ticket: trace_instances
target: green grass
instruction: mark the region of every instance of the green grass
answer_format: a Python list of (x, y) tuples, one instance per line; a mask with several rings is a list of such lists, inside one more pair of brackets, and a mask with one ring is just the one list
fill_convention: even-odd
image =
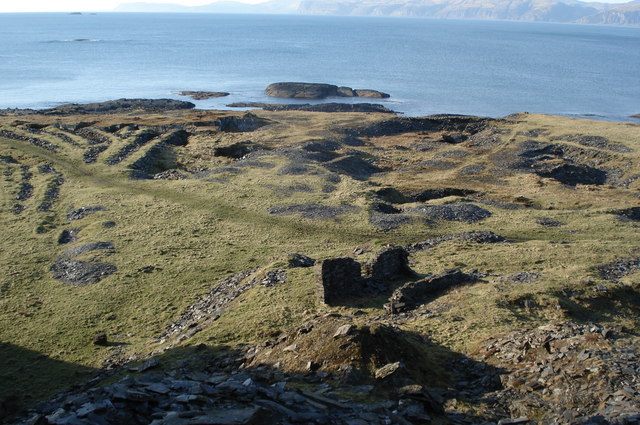
[[(0, 138), (0, 155), (9, 155), (32, 169), (34, 192), (21, 215), (11, 213), (20, 176), (19, 165), (0, 163), (0, 171), (14, 174), (0, 178), (0, 216), (3, 232), (0, 266), (0, 339), (13, 350), (42, 354), (47, 361), (35, 362), (32, 368), (50, 378), (39, 383), (38, 399), (83, 378), (112, 356), (146, 355), (161, 348), (154, 339), (189, 305), (223, 278), (247, 269), (283, 267), (287, 254), (298, 252), (317, 258), (351, 255), (355, 247), (367, 247), (375, 252), (386, 243), (406, 244), (441, 235), (472, 230), (490, 230), (516, 243), (483, 245), (448, 242), (413, 256), (413, 266), (419, 273), (438, 273), (453, 267), (489, 273), (484, 282), (450, 291), (434, 303), (439, 315), (406, 323), (405, 329), (425, 334), (448, 349), (470, 352), (485, 338), (495, 333), (554, 320), (596, 320), (638, 329), (638, 317), (633, 311), (637, 287), (637, 274), (623, 279), (627, 293), (598, 278), (593, 266), (637, 254), (638, 226), (617, 220), (609, 210), (637, 205), (638, 181), (626, 188), (602, 186), (568, 187), (527, 173), (494, 178), (489, 168), (479, 177), (461, 177), (456, 171), (467, 164), (489, 164), (491, 151), (475, 154), (472, 147), (454, 147), (473, 153), (465, 158), (447, 160), (457, 164), (453, 170), (406, 169), (407, 165), (429, 160), (452, 146), (426, 152), (374, 149), (375, 145), (410, 145), (426, 135), (411, 134), (370, 140), (359, 150), (376, 156), (378, 164), (392, 169), (366, 183), (344, 176), (331, 193), (321, 191), (327, 180), (321, 175), (283, 175), (277, 171), (289, 162), (272, 154), (257, 159), (273, 167), (245, 167), (240, 175), (231, 173), (210, 175), (224, 180), (191, 179), (182, 181), (132, 180), (128, 166), (152, 148), (152, 142), (134, 153), (120, 165), (110, 166), (103, 161), (130, 141), (109, 134), (112, 143), (95, 164), (84, 164), (81, 157), (88, 143), (73, 136), (82, 146), (78, 148), (53, 140), (62, 147), (57, 155), (22, 142)], [(235, 300), (220, 319), (194, 337), (188, 344), (229, 345), (259, 341), (292, 328), (313, 314), (324, 311), (350, 312), (349, 308), (328, 308), (317, 301), (312, 269), (287, 269), (287, 283), (274, 287), (257, 287)], [(416, 222), (385, 233), (368, 224), (368, 206), (372, 201), (372, 191), (382, 186), (411, 190), (445, 187), (461, 187), (479, 190), (485, 198), (507, 202), (528, 197), (538, 209), (507, 209), (482, 205), (494, 214), (481, 223), (442, 222), (433, 227)], [(189, 146), (172, 150), (177, 162), (186, 168), (232, 165), (230, 160), (211, 156), (214, 147), (248, 140), (272, 148), (335, 135), (336, 128), (388, 118), (370, 114), (257, 113), (275, 123), (253, 133), (203, 133), (192, 137)], [(491, 149), (508, 149), (526, 137), (517, 134), (531, 128), (547, 128), (546, 141), (567, 134), (601, 135), (635, 149), (633, 153), (611, 155), (601, 166), (624, 166), (625, 176), (638, 173), (639, 126), (589, 121), (538, 115), (521, 115), (517, 121), (500, 122), (502, 145)], [(72, 245), (101, 241), (113, 241), (117, 252), (102, 259), (116, 265), (119, 271), (96, 284), (77, 288), (54, 280), (48, 268), (66, 247), (56, 244), (61, 230), (81, 227), (79, 240)], [(323, 221), (267, 214), (269, 206), (305, 203), (359, 206), (358, 212)], [(37, 166), (50, 162), (66, 179), (50, 213), (36, 211), (52, 176), (39, 174)], [(224, 112), (181, 112), (171, 117), (139, 115), (136, 121), (141, 127), (178, 122), (212, 122)], [(135, 120), (132, 116), (54, 117), (26, 117), (35, 122), (97, 121), (96, 127)], [(69, 209), (98, 204), (106, 208), (76, 222), (65, 220)], [(13, 356), (11, 365), (0, 365), (0, 377), (8, 382), (21, 375), (20, 356)], [(522, 271), (540, 273), (540, 279), (527, 283), (513, 283), (504, 278)], [(102, 329), (117, 346), (95, 347), (91, 337)], [(546, 217), (566, 223), (560, 227), (542, 227), (535, 217)], [(366, 318), (379, 316), (382, 312), (377, 301), (364, 309)], [(593, 292), (593, 284), (610, 285), (612, 291), (606, 297)], [(10, 118), (3, 117), (0, 126), (20, 133)], [(308, 185), (310, 192), (286, 190), (295, 185)], [(112, 229), (102, 226), (107, 220), (117, 223)], [(430, 202), (436, 204), (459, 200), (452, 198)], [(578, 298), (566, 295), (570, 289), (579, 293)], [(153, 265), (151, 274), (140, 270)], [(534, 307), (522, 307), (527, 299)]]

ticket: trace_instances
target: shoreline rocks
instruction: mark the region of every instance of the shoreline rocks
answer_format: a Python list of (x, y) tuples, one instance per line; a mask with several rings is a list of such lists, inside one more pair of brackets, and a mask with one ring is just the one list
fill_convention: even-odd
[(377, 98), (389, 98), (391, 95), (376, 90), (366, 89), (353, 89), (349, 87), (340, 87), (336, 85), (321, 83), (285, 82), (271, 83), (265, 90), (265, 94), (272, 97), (300, 99), (324, 99), (330, 97), (354, 97)]
[(128, 112), (137, 110), (156, 111), (183, 110), (196, 108), (194, 103), (170, 99), (122, 99), (112, 100), (103, 102), (82, 104), (66, 104), (50, 109), (37, 112), (47, 115), (95, 114), (121, 113)]

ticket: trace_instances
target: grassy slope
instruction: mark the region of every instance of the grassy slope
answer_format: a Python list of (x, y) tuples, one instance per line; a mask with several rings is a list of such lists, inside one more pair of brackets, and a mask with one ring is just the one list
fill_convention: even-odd
[[(495, 178), (488, 172), (477, 178), (462, 178), (454, 171), (467, 164), (487, 163), (487, 156), (473, 154), (458, 160), (455, 170), (401, 170), (399, 165), (430, 159), (450, 146), (427, 152), (376, 149), (370, 145), (360, 149), (378, 155), (380, 164), (395, 169), (365, 183), (344, 176), (333, 193), (322, 193), (322, 176), (278, 174), (279, 168), (287, 163), (281, 156), (260, 157), (274, 168), (247, 168), (243, 174), (216, 174), (217, 180), (131, 180), (126, 167), (152, 146), (146, 146), (116, 167), (103, 162), (126, 142), (111, 134), (112, 144), (94, 165), (81, 162), (86, 142), (76, 137), (81, 149), (41, 134), (62, 147), (57, 155), (23, 142), (0, 138), (0, 155), (9, 155), (32, 168), (34, 192), (21, 215), (10, 213), (20, 175), (18, 165), (2, 164), (2, 170), (14, 170), (0, 182), (0, 215), (4, 234), (0, 259), (0, 341), (43, 355), (70, 368), (33, 364), (31, 372), (53, 376), (28, 394), (18, 394), (27, 403), (60, 388), (64, 384), (85, 378), (88, 368), (98, 368), (109, 356), (145, 355), (159, 348), (154, 338), (186, 307), (224, 277), (251, 268), (282, 265), (286, 254), (299, 251), (315, 258), (350, 255), (356, 245), (377, 249), (385, 243), (404, 244), (443, 234), (480, 229), (491, 230), (519, 243), (481, 246), (449, 242), (414, 256), (414, 268), (421, 273), (436, 273), (455, 266), (490, 273), (483, 283), (453, 291), (433, 304), (439, 315), (406, 323), (406, 328), (429, 334), (431, 338), (454, 350), (471, 351), (477, 342), (496, 332), (553, 320), (576, 319), (622, 324), (638, 330), (638, 317), (632, 300), (610, 299), (620, 289), (601, 281), (594, 271), (594, 265), (637, 254), (638, 225), (621, 222), (606, 212), (613, 208), (637, 205), (638, 182), (627, 188), (584, 186), (571, 188), (526, 173)], [(367, 209), (375, 183), (411, 190), (444, 187), (467, 187), (482, 191), (494, 200), (512, 201), (520, 195), (532, 199), (540, 208), (509, 210), (486, 206), (495, 215), (478, 224), (442, 223), (434, 227), (412, 224), (390, 232), (381, 232), (369, 225)], [(289, 270), (287, 284), (276, 288), (259, 287), (243, 295), (219, 321), (195, 337), (190, 343), (230, 344), (257, 341), (294, 326), (314, 312), (328, 308), (316, 302), (312, 269)], [(272, 147), (321, 138), (331, 129), (385, 118), (374, 115), (356, 114), (258, 113), (277, 123), (252, 133), (214, 133), (195, 136), (187, 147), (173, 149), (178, 159), (186, 165), (221, 165), (231, 161), (212, 157), (212, 146), (246, 140)], [(103, 259), (118, 266), (118, 272), (97, 284), (80, 287), (67, 286), (53, 279), (48, 268), (66, 247), (56, 244), (61, 230), (82, 227), (77, 244), (112, 240), (117, 252)], [(547, 129), (547, 138), (568, 134), (602, 135), (636, 150), (618, 157), (635, 164), (628, 173), (638, 172), (639, 125), (604, 123), (530, 114), (502, 124), (504, 148), (527, 138), (518, 134), (530, 129)], [(266, 214), (268, 206), (312, 202), (333, 205), (349, 204), (362, 207), (360, 211), (334, 220), (318, 221)], [(224, 112), (180, 112), (173, 116), (122, 116), (57, 118), (62, 122), (97, 121), (96, 127), (134, 120), (140, 125), (158, 125), (173, 122), (212, 122)], [(50, 162), (65, 178), (59, 198), (49, 213), (36, 211), (51, 175), (38, 173), (37, 166)], [(69, 209), (98, 204), (106, 209), (71, 223), (65, 219)], [(369, 140), (381, 146), (414, 143), (432, 135), (407, 135)], [(0, 367), (0, 379), (13, 380), (26, 370), (17, 355), (11, 363)], [(103, 329), (117, 345), (99, 348), (91, 344), (92, 334)], [(529, 283), (515, 283), (504, 278), (522, 271), (539, 273), (541, 278)], [(534, 219), (540, 215), (564, 222), (565, 226), (553, 228), (539, 226)], [(277, 191), (298, 184), (308, 184), (313, 192)], [(2, 127), (23, 134), (10, 118), (3, 118)], [(638, 290), (637, 275), (623, 279), (629, 287)], [(612, 288), (603, 296), (592, 289), (599, 283)], [(28, 121), (53, 122), (52, 117), (28, 117)], [(366, 308), (371, 316), (380, 315), (380, 308)], [(115, 221), (115, 228), (103, 228), (105, 221)], [(146, 266), (157, 268), (149, 274), (139, 270)], [(49, 230), (43, 234), (36, 231), (40, 225)], [(581, 293), (582, 297), (569, 296), (570, 291)], [(524, 308), (525, 298), (533, 302)]]

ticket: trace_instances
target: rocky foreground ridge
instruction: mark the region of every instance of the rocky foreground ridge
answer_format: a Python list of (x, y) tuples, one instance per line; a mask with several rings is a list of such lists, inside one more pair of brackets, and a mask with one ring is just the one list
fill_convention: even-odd
[(68, 106), (49, 111), (5, 111), (0, 115), (1, 217), (5, 224), (0, 289), (0, 416), (5, 423), (36, 424), (298, 424), (640, 424), (640, 373), (638, 359), (640, 253), (638, 249), (640, 127), (633, 123), (608, 123), (520, 113), (499, 119), (447, 115), (405, 119), (387, 112), (287, 110), (201, 111), (164, 101), (123, 100), (121, 110), (112, 103)]

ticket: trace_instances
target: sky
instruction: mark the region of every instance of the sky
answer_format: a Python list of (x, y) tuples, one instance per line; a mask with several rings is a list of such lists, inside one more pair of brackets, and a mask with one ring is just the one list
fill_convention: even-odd
[[(215, 2), (217, 0), (114, 0), (22, 0), (18, 1), (6, 0), (0, 0), (0, 13), (7, 12), (64, 12), (85, 11), (89, 12), (96, 11), (113, 11), (120, 3), (133, 3), (137, 2), (182, 4), (188, 6), (194, 6), (208, 4)], [(252, 4), (264, 2), (266, 0), (234, 0), (239, 2)]]
[[(89, 12), (96, 11), (112, 11), (121, 3), (139, 2), (158, 3), (167, 3), (180, 4), (188, 6), (193, 6), (213, 3), (216, 0), (111, 0), (22, 0), (18, 1), (8, 0), (0, 0), (0, 13), (9, 12), (64, 12), (85, 11)], [(240, 2), (253, 4), (263, 2), (266, 0), (234, 0)], [(601, 2), (612, 3), (623, 3), (628, 0), (597, 0)]]

